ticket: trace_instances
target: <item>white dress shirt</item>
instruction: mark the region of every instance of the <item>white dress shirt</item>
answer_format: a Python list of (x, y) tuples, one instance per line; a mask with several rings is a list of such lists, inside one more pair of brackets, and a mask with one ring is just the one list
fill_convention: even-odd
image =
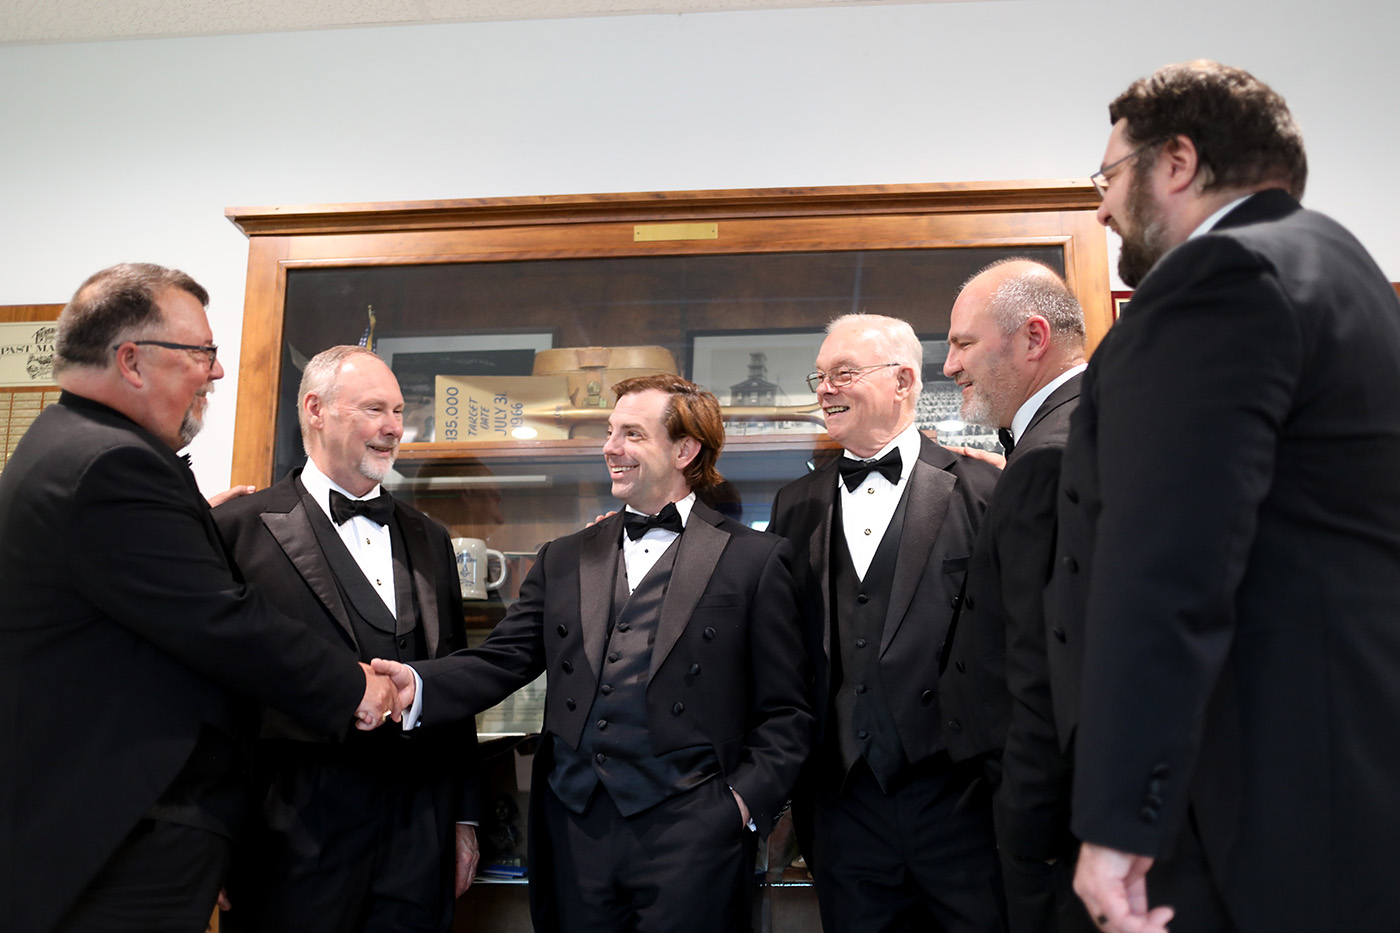
[[(397, 617), (391, 540), (389, 527), (362, 516), (354, 516), (341, 525), (332, 524), (354, 559), (391, 613)], [(381, 488), (378, 484), (364, 496), (354, 496), (330, 479), (308, 458), (301, 475), (302, 482), (308, 493), (319, 506), (327, 517), (331, 516), (329, 494), (332, 489), (351, 499), (371, 499), (380, 494)]]
[[(664, 529), (652, 528), (634, 542), (624, 530), (622, 538), (622, 549), (628, 580), (629, 592), (633, 592), (646, 575), (677, 537), (677, 533)], [(685, 498), (674, 503), (684, 528), (696, 498), (693, 492)], [(636, 514), (646, 514), (626, 505), (624, 512)]]
[[(916, 426), (911, 424), (871, 459), (878, 459), (896, 447), (900, 449), (901, 473), (898, 483), (890, 483), (882, 474), (873, 471), (853, 490), (848, 490), (838, 471), (835, 479), (841, 500), (842, 522), (848, 549), (859, 578), (863, 579), (897, 508), (921, 449), (921, 435)], [(853, 459), (861, 459), (846, 451), (843, 456)]]

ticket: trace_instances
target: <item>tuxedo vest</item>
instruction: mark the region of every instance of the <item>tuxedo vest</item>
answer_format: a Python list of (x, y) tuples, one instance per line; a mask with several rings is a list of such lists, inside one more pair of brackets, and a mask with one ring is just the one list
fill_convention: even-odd
[(607, 643), (598, 680), (599, 684), (578, 749), (571, 749), (559, 736), (554, 739), (554, 766), (549, 776), (550, 785), (564, 806), (582, 815), (600, 785), (623, 816), (631, 816), (702, 783), (720, 773), (719, 762), (711, 746), (694, 746), (656, 755), (649, 731), (647, 692), (652, 655), (662, 605), (671, 578), (680, 540), (679, 535), (629, 596), (625, 560), (618, 560)]
[(836, 499), (830, 551), (833, 661), (839, 661), (839, 671), (834, 672), (833, 711), (841, 778), (863, 757), (884, 791), (888, 788), (907, 763), (882, 678), (879, 661), (896, 560), (907, 509), (908, 492), (906, 488), (863, 580), (857, 573), (847, 545), (840, 496)]

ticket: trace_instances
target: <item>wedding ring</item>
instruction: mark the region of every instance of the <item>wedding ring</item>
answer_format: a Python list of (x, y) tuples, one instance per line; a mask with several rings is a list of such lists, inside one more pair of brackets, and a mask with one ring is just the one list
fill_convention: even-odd
[(391, 710), (385, 710), (381, 718), (381, 722), (387, 721), (390, 717), (392, 712)]

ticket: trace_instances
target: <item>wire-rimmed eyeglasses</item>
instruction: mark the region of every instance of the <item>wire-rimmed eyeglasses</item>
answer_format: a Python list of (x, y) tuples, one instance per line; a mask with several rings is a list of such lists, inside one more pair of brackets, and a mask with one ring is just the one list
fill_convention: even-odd
[(1138, 147), (1126, 155), (1102, 167), (1090, 176), (1090, 180), (1093, 184), (1101, 198), (1106, 197), (1110, 181), (1107, 176), (1108, 172), (1161, 142), (1161, 139), (1154, 139)]
[(898, 366), (902, 364), (892, 362), (860, 367), (846, 367), (829, 372), (814, 371), (805, 378), (812, 393), (816, 393), (824, 380), (833, 388), (837, 389), (849, 386), (857, 377), (875, 369)]

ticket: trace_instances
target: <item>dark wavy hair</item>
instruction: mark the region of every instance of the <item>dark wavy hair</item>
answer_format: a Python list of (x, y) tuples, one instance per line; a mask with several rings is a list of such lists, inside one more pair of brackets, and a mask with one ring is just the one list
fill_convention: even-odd
[(109, 361), (112, 347), (123, 340), (154, 329), (164, 322), (163, 314), (156, 302), (159, 295), (172, 287), (187, 292), (207, 307), (209, 297), (207, 291), (184, 272), (148, 263), (122, 263), (102, 270), (89, 277), (78, 289), (59, 317), (54, 372), (60, 372), (72, 366), (104, 367)]
[(720, 406), (716, 397), (702, 386), (676, 375), (663, 373), (630, 378), (613, 385), (612, 390), (618, 398), (628, 394), (655, 389), (667, 394), (670, 401), (661, 418), (671, 441), (685, 437), (694, 438), (700, 445), (700, 450), (683, 472), (691, 490), (707, 490), (724, 482), (715, 465), (725, 442), (725, 434)]
[(1282, 96), (1243, 70), (1204, 60), (1166, 66), (1134, 83), (1109, 105), (1110, 122), (1126, 119), (1126, 139), (1133, 146), (1147, 146), (1134, 165), (1156, 158), (1160, 145), (1180, 134), (1189, 138), (1195, 146), (1204, 175), (1203, 190), (1251, 188), (1262, 183), (1278, 183), (1297, 199), (1302, 197), (1307, 181), (1307, 160), (1301, 134)]

